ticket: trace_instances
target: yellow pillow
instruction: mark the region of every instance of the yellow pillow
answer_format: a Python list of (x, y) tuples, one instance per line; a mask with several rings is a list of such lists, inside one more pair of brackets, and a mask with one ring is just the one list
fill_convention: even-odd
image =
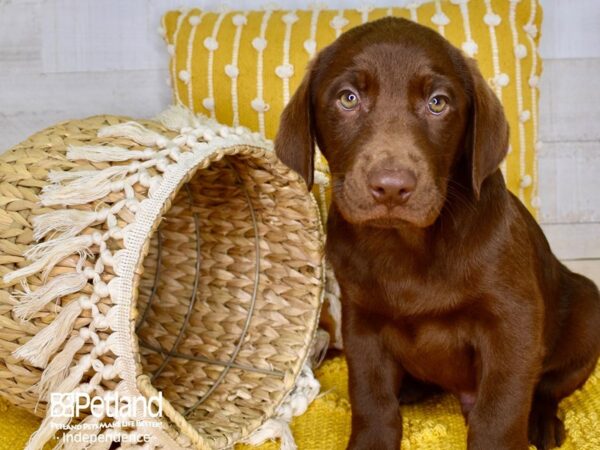
[[(511, 127), (511, 149), (502, 167), (509, 187), (534, 213), (539, 204), (537, 189), (536, 143), (537, 139), (538, 83), (542, 65), (537, 51), (542, 12), (537, 0), (438, 0), (424, 4), (415, 3), (405, 8), (369, 8), (338, 10), (315, 9), (290, 11), (268, 10), (245, 12), (204, 12), (197, 9), (168, 12), (163, 18), (163, 31), (172, 57), (170, 67), (175, 101), (229, 125), (243, 125), (273, 139), (277, 131), (281, 112), (303, 77), (308, 61), (317, 51), (330, 43), (342, 32), (362, 23), (390, 15), (407, 18), (436, 30), (477, 60), (482, 73), (490, 83), (503, 104)], [(323, 205), (324, 192), (316, 190)]]

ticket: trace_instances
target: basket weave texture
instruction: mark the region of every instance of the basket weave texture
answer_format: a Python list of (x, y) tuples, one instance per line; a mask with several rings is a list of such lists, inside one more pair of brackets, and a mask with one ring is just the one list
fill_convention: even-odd
[[(111, 429), (111, 437), (149, 433), (152, 440), (143, 448), (222, 448), (247, 437), (272, 418), (288, 418), (307, 407), (289, 401), (296, 393), (309, 402), (319, 389), (307, 362), (317, 327), (323, 287), (322, 234), (317, 207), (300, 178), (277, 160), (269, 143), (243, 129), (233, 129), (180, 111), (163, 116), (162, 123), (104, 116), (62, 123), (37, 134), (0, 157), (0, 275), (5, 278), (0, 287), (0, 395), (45, 418), (27, 448), (39, 448), (53, 437), (58, 420), (47, 413), (48, 392), (82, 391), (100, 395), (115, 393), (148, 397), (161, 393), (163, 400), (162, 428)], [(113, 420), (105, 410), (105, 417), (83, 416), (85, 423)]]

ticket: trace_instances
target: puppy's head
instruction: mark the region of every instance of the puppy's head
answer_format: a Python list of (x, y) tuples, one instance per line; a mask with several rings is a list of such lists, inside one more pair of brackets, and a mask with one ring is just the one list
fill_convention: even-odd
[(308, 186), (312, 185), (315, 141), (328, 161), (333, 182), (333, 200), (344, 217), (351, 223), (390, 227), (403, 223), (425, 228), (435, 222), (445, 202), (448, 191), (456, 183), (461, 183), (478, 199), (483, 181), (495, 171), (506, 153), (508, 144), (508, 126), (500, 103), (481, 75), (474, 61), (466, 57), (436, 32), (407, 20), (386, 18), (350, 30), (318, 54), (312, 63), (303, 81), (284, 111), (275, 144), (276, 151), (281, 160), (304, 177)]

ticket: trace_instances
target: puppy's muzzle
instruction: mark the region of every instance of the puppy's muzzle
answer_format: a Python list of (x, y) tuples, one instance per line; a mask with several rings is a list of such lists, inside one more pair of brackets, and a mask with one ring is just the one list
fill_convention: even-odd
[(386, 168), (373, 170), (368, 175), (367, 180), (369, 189), (372, 196), (376, 203), (385, 205), (391, 208), (404, 204), (409, 200), (415, 189), (417, 184), (417, 179), (414, 172), (405, 168), (392, 169)]

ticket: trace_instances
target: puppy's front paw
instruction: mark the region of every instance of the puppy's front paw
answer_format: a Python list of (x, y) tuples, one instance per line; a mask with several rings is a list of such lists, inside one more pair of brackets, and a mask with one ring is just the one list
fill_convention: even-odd
[(555, 411), (534, 407), (531, 413), (529, 427), (529, 440), (532, 445), (535, 445), (538, 450), (548, 450), (560, 447), (564, 441), (566, 433), (563, 422), (555, 415)]
[(346, 450), (397, 450), (400, 448), (401, 434), (400, 430), (393, 429), (383, 430), (368, 429), (357, 432), (352, 432), (350, 440)]

